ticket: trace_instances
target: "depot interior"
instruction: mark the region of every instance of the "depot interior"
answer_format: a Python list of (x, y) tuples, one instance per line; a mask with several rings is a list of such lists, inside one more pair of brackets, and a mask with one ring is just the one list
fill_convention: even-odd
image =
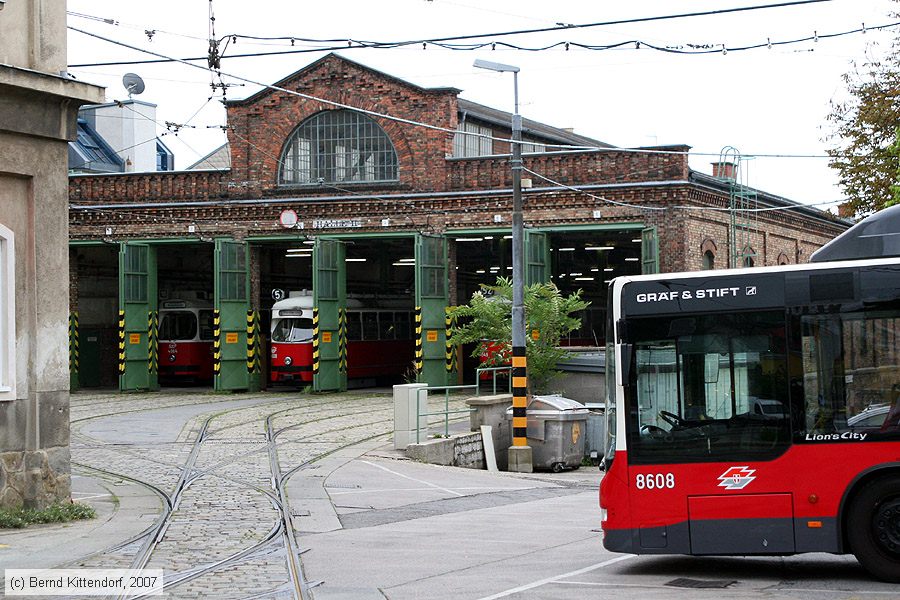
[[(605, 334), (606, 289), (611, 278), (641, 273), (641, 229), (548, 232), (550, 278), (566, 296), (581, 289), (582, 298), (592, 303), (580, 316), (583, 324), (563, 341), (564, 345), (601, 347)], [(117, 360), (117, 329), (119, 290), (119, 247), (115, 244), (77, 246), (77, 285), (80, 353), (79, 380), (81, 388), (114, 388), (118, 385)], [(365, 306), (388, 305), (392, 308), (412, 311), (415, 304), (415, 256), (413, 236), (390, 238), (342, 237), (345, 248), (347, 298), (356, 298)], [(508, 230), (473, 234), (449, 234), (451, 282), (455, 281), (456, 297), (450, 297), (450, 304), (463, 304), (484, 284), (494, 284), (498, 277), (512, 277), (512, 237)], [(258, 250), (259, 270), (258, 291), (262, 332), (269, 332), (271, 308), (279, 295), (313, 290), (312, 239), (253, 241)], [(170, 300), (194, 300), (213, 304), (213, 243), (199, 241), (195, 243), (156, 243), (157, 283), (159, 306)], [(464, 352), (460, 381), (473, 380), (475, 361)], [(210, 381), (187, 381), (176, 384), (210, 386)]]

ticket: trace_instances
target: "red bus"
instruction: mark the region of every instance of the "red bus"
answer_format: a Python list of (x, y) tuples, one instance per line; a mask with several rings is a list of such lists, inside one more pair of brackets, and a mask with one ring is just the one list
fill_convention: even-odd
[[(357, 380), (396, 381), (413, 368), (415, 350), (413, 316), (412, 311), (395, 308), (368, 308), (358, 299), (347, 299), (347, 350), (348, 378)], [(295, 295), (275, 303), (272, 308), (271, 335), (270, 382), (312, 383), (312, 307), (313, 299), (311, 295)]]
[(200, 300), (189, 300), (174, 299), (161, 302), (158, 339), (159, 357), (159, 380), (169, 383), (194, 383), (211, 381), (213, 377), (213, 311), (211, 303)]
[(874, 577), (900, 583), (900, 234), (900, 205), (864, 220), (815, 253), (808, 265), (619, 277), (609, 287), (607, 336), (608, 436), (600, 498), (604, 547), (612, 551), (641, 554), (729, 555), (784, 555), (809, 552), (852, 553)]

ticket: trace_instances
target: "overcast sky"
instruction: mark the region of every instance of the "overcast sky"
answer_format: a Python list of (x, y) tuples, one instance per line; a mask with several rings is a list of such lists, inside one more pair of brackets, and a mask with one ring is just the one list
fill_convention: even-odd
[[(892, 0), (833, 0), (820, 3), (737, 13), (499, 37), (494, 35), (461, 43), (498, 41), (496, 49), (461, 51), (416, 45), (398, 49), (341, 49), (345, 57), (425, 87), (455, 87), (463, 90), (460, 97), (512, 112), (512, 77), (473, 68), (476, 57), (519, 66), (520, 111), (523, 116), (620, 146), (686, 144), (692, 147), (691, 167), (708, 173), (724, 146), (733, 146), (745, 156), (758, 156), (743, 163), (747, 184), (807, 204), (838, 201), (843, 196), (825, 158), (768, 158), (758, 155), (825, 155), (830, 102), (846, 96), (841, 76), (856, 63), (885, 54), (898, 28), (881, 32), (867, 28), (900, 21), (890, 14), (900, 7)], [(304, 2), (296, 0), (190, 0), (131, 3), (118, 0), (68, 0), (69, 25), (178, 59), (207, 55), (211, 6), (217, 38), (229, 34), (267, 37), (328, 38), (391, 42), (600, 22), (768, 4), (766, 0), (599, 1), (415, 0)], [(163, 134), (165, 121), (195, 126), (162, 137), (176, 155), (176, 168), (185, 168), (224, 142), (225, 113), (220, 92), (211, 100), (210, 73), (181, 63), (69, 67), (77, 79), (106, 86), (107, 101), (128, 98), (120, 80), (126, 72), (138, 73), (147, 83), (140, 100), (158, 104), (157, 121)], [(322, 45), (296, 41), (293, 49), (315, 51), (290, 55), (222, 60), (222, 72), (263, 83), (275, 82), (323, 56)], [(499, 42), (530, 48), (561, 42), (606, 45), (629, 41), (688, 50), (690, 45), (723, 48), (817, 36), (821, 39), (795, 44), (699, 56), (660, 52), (630, 43), (620, 49), (600, 51), (574, 48), (537, 51), (504, 49)], [(150, 59), (154, 57), (69, 30), (68, 64)], [(224, 55), (291, 49), (290, 42), (240, 40), (226, 49)], [(227, 88), (228, 99), (245, 98), (260, 88), (249, 84)], [(826, 39), (826, 35), (860, 28), (864, 22), (867, 32)], [(117, 21), (117, 25), (77, 16), (73, 12)]]

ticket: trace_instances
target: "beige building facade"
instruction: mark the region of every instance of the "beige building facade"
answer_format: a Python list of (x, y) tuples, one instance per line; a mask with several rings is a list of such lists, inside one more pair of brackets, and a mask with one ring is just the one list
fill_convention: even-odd
[(0, 506), (41, 507), (70, 498), (69, 421), (68, 306), (67, 142), (74, 137), (76, 111), (81, 104), (103, 102), (103, 88), (75, 81), (66, 75), (66, 3), (62, 0), (10, 0), (0, 3)]

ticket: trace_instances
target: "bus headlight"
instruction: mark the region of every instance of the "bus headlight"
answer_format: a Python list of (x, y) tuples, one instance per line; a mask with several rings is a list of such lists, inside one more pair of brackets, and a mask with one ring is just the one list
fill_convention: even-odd
[(286, 366), (290, 366), (292, 363), (292, 358), (290, 357), (285, 357), (284, 362), (284, 363)]

